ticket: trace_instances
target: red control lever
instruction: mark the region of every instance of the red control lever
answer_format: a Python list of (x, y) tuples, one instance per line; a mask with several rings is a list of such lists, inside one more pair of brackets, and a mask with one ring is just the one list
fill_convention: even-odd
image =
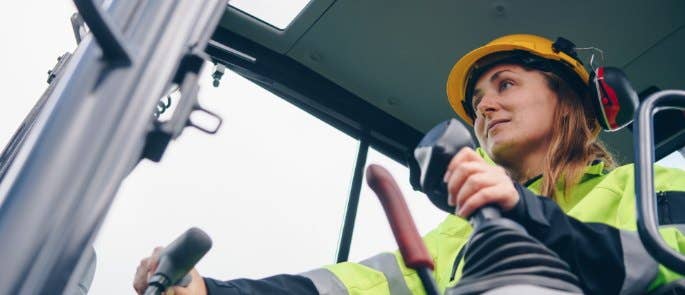
[(422, 267), (434, 268), (433, 262), (416, 228), (406, 203), (398, 186), (389, 172), (381, 166), (373, 164), (367, 167), (366, 174), (368, 184), (378, 197), (384, 209), (399, 248), (407, 266), (415, 269)]
[(396, 241), (406, 265), (411, 268), (417, 271), (428, 294), (437, 294), (437, 288), (431, 274), (431, 270), (435, 268), (431, 257), (417, 230), (402, 194), (397, 184), (389, 172), (381, 166), (372, 164), (367, 167), (366, 172), (367, 183), (376, 194), (382, 205), (388, 219)]

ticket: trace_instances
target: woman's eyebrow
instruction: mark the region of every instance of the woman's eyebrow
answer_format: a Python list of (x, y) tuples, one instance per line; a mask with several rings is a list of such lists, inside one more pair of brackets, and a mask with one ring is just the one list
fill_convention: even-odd
[[(483, 90), (479, 88), (475, 88), (473, 94), (472, 99), (473, 99), (472, 103), (474, 108), (477, 106), (481, 99), (483, 94), (482, 95)], [(497, 80), (502, 73), (506, 72), (510, 72), (514, 73), (510, 70), (508, 69), (504, 69), (497, 72), (490, 77), (489, 82), (491, 83)]]
[(492, 82), (496, 81), (503, 72), (510, 72), (514, 73), (510, 70), (508, 69), (504, 69), (497, 72), (490, 77), (489, 81)]

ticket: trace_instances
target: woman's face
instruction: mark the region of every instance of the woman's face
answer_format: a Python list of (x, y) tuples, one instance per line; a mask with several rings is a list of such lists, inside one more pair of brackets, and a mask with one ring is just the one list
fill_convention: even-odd
[(547, 150), (553, 127), (554, 111), (557, 105), (557, 95), (548, 86), (547, 81), (541, 72), (534, 70), (528, 71), (517, 65), (502, 64), (495, 66), (480, 77), (474, 88), (473, 105), (477, 115), (474, 124), (475, 132), (482, 148), (496, 161), (514, 161), (527, 154)]

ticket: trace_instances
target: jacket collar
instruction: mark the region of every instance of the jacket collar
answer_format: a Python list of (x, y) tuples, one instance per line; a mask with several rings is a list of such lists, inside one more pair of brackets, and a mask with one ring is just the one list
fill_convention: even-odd
[[(584, 174), (587, 175), (602, 175), (607, 173), (604, 162), (598, 159), (592, 162), (591, 164), (586, 167)], [(524, 187), (532, 188), (536, 188), (541, 185), (541, 181), (542, 175), (538, 175), (530, 179), (523, 183)], [(478, 147), (476, 151), (484, 160), (490, 164), (497, 165), (487, 154), (482, 148)]]

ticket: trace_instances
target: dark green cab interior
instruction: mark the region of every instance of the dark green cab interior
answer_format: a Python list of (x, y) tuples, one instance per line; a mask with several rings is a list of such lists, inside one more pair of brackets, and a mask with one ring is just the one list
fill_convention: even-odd
[[(281, 30), (234, 7), (228, 8), (213, 39), (218, 42), (208, 50), (215, 60), (353, 136), (368, 138), (371, 144), (398, 160), (403, 161), (424, 132), (443, 120), (455, 116), (448, 103), (445, 92), (445, 80), (452, 66), (465, 53), (499, 36), (515, 33), (531, 33), (554, 39), (560, 36), (573, 41), (577, 47), (596, 47), (603, 51), (606, 65), (621, 68), (627, 75), (636, 91), (646, 95), (656, 87), (660, 89), (685, 88), (685, 54), (685, 2), (676, 0), (662, 1), (503, 1), (406, 1), (312, 0), (286, 28)], [(681, 147), (685, 142), (685, 118), (676, 111), (676, 115), (663, 113), (661, 122), (657, 121), (657, 147), (663, 146), (664, 151), (656, 150), (658, 158)], [(621, 162), (632, 162), (633, 148), (631, 131), (625, 128), (617, 132), (604, 132), (601, 136)], [(580, 58), (588, 65), (592, 51), (580, 51)]]

